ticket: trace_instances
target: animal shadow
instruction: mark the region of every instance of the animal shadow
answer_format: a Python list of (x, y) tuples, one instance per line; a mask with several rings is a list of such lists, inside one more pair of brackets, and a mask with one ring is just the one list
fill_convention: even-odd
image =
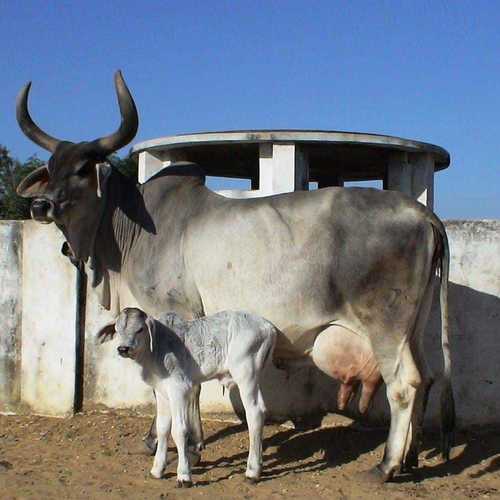
[[(262, 474), (261, 481), (269, 480), (291, 474), (297, 474), (318, 471), (345, 464), (357, 459), (362, 454), (370, 451), (378, 446), (385, 440), (386, 432), (378, 430), (374, 431), (361, 431), (355, 426), (332, 428), (322, 428), (307, 432), (303, 432), (292, 429), (284, 429), (263, 440), (264, 456), (264, 469)], [(202, 474), (216, 467), (223, 467), (231, 470), (223, 477), (218, 478), (215, 482), (224, 480), (236, 473), (244, 473), (248, 452), (247, 427), (243, 424), (238, 424), (226, 428), (208, 437), (206, 441), (208, 444), (232, 435), (246, 444), (241, 452), (228, 456), (224, 455), (212, 461), (203, 461), (196, 469), (197, 473)], [(221, 444), (220, 449), (225, 449)], [(241, 434), (241, 438), (236, 435)]]
[[(265, 481), (284, 477), (290, 474), (299, 474), (322, 471), (326, 469), (345, 465), (358, 459), (361, 455), (371, 452), (387, 440), (387, 429), (364, 430), (355, 424), (330, 428), (320, 428), (306, 433), (292, 429), (283, 429), (263, 441), (264, 453), (264, 469), (260, 481)], [(470, 478), (478, 478), (500, 470), (500, 441), (497, 430), (489, 428), (486, 433), (482, 429), (458, 432), (456, 438), (451, 460), (447, 463), (438, 458), (436, 463), (429, 464), (429, 460), (439, 455), (439, 433), (426, 431), (420, 458), (420, 467), (407, 474), (397, 475), (393, 481), (397, 483), (415, 483), (429, 479), (457, 475), (472, 466), (486, 462), (483, 468), (470, 474)], [(196, 469), (196, 474), (201, 474), (216, 467), (222, 467), (229, 470), (223, 477), (218, 478), (215, 482), (223, 481), (234, 474), (244, 473), (248, 451), (247, 429), (243, 423), (224, 428), (206, 439), (209, 444), (231, 436), (245, 443), (243, 451), (230, 455), (223, 455), (215, 460), (202, 462)], [(223, 454), (224, 447), (223, 442), (220, 447)]]
[(426, 433), (420, 457), (421, 466), (408, 476), (397, 476), (394, 482), (404, 482), (408, 481), (419, 482), (427, 479), (458, 475), (462, 473), (469, 468), (479, 464), (485, 464), (482, 468), (468, 475), (472, 478), (479, 478), (491, 473), (495, 473), (500, 470), (500, 440), (497, 435), (500, 430), (490, 427), (486, 432), (481, 429), (474, 429), (458, 432), (455, 441), (450, 461), (444, 462), (439, 458), (436, 464), (421, 463), (425, 459), (430, 459), (439, 455), (439, 451), (435, 445), (440, 442), (438, 433)]

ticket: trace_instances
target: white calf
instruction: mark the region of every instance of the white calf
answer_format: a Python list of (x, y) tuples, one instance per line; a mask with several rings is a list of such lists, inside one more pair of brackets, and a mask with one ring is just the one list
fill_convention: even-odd
[(127, 308), (122, 311), (115, 323), (107, 325), (99, 331), (98, 338), (103, 342), (112, 338), (115, 332), (119, 332), (120, 340), (118, 352), (121, 356), (131, 358), (142, 366), (142, 379), (155, 390), (157, 405), (157, 415), (156, 420), (158, 444), (151, 473), (156, 479), (162, 476), (167, 460), (167, 439), (171, 430), (178, 452), (177, 482), (179, 486), (190, 486), (192, 482), (187, 446), (187, 440), (191, 417), (189, 409), (193, 398), (193, 388), (207, 380), (218, 379), (227, 387), (234, 383), (238, 386), (246, 414), (249, 432), (249, 452), (245, 477), (256, 482), (260, 477), (262, 466), (262, 436), (265, 412), (265, 406), (260, 387), (260, 375), (266, 364), (271, 361), (278, 331), (271, 323), (263, 318), (241, 312), (222, 312), (212, 316), (190, 321), (184, 321), (174, 313), (168, 313), (155, 320), (137, 308)]

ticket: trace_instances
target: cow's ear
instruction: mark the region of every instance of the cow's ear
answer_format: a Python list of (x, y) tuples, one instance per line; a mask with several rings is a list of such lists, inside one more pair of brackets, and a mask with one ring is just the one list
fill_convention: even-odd
[(26, 198), (33, 198), (43, 196), (46, 190), (49, 180), (49, 173), (46, 165), (45, 165), (38, 168), (22, 180), (17, 187), (17, 194)]
[(96, 341), (102, 344), (108, 341), (112, 340), (116, 332), (115, 325), (115, 321), (114, 321), (107, 324), (99, 330), (96, 336)]
[(112, 171), (112, 168), (110, 164), (106, 162), (102, 163), (96, 163), (97, 189), (97, 195), (100, 199), (105, 191), (106, 184), (109, 177)]
[(146, 326), (149, 334), (150, 346), (150, 350), (153, 354), (155, 348), (156, 342), (156, 327), (155, 320), (154, 320), (148, 316), (146, 319)]

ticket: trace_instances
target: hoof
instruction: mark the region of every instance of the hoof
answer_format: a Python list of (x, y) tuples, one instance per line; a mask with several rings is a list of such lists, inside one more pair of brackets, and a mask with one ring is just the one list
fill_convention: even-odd
[(258, 483), (259, 482), (259, 478), (245, 476), (245, 482), (249, 484), (254, 485)]
[(193, 482), (189, 480), (177, 480), (177, 488), (190, 488), (193, 486)]
[(381, 470), (379, 466), (378, 466), (363, 472), (359, 473), (358, 476), (360, 480), (367, 484), (377, 485), (381, 485), (388, 481), (392, 478), (393, 473), (385, 473)]
[(163, 475), (163, 472), (158, 473), (156, 472), (150, 471), (150, 475), (155, 479), (161, 479)]

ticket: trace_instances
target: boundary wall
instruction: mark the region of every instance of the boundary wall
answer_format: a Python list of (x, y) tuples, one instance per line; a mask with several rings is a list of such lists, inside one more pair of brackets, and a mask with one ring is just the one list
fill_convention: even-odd
[[(113, 318), (98, 303), (89, 285), (86, 300), (85, 338), (78, 342), (78, 330), (75, 325), (76, 303), (76, 271), (67, 258), (60, 254), (63, 237), (54, 225), (41, 225), (33, 221), (2, 221), (0, 228), (0, 412), (28, 412), (45, 415), (64, 416), (72, 414), (77, 406), (77, 387), (83, 387), (83, 406), (116, 409), (130, 409), (152, 413), (152, 391), (141, 381), (138, 367), (131, 360), (124, 360), (116, 355), (116, 340), (99, 347), (95, 342), (95, 331)], [(451, 256), (450, 288), (449, 292), (453, 378), (458, 421), (460, 426), (500, 424), (500, 383), (498, 368), (500, 361), (500, 220), (451, 220), (445, 222), (450, 242)], [(271, 367), (265, 378), (264, 390), (269, 412), (275, 419), (317, 420), (325, 413), (336, 409), (337, 385), (314, 368), (300, 368), (288, 375)], [(224, 396), (217, 382), (203, 385), (201, 400), (202, 412), (223, 412), (242, 411), (237, 391), (226, 391)], [(438, 294), (436, 294), (425, 338), (425, 346), (429, 363), (437, 374), (441, 372), (440, 322)], [(386, 422), (388, 409), (384, 390), (382, 386), (367, 417), (372, 422)], [(431, 395), (427, 422), (436, 423), (438, 417), (439, 381)], [(83, 371), (76, 369), (79, 345), (84, 355)], [(346, 413), (356, 416), (357, 401), (352, 401)]]

